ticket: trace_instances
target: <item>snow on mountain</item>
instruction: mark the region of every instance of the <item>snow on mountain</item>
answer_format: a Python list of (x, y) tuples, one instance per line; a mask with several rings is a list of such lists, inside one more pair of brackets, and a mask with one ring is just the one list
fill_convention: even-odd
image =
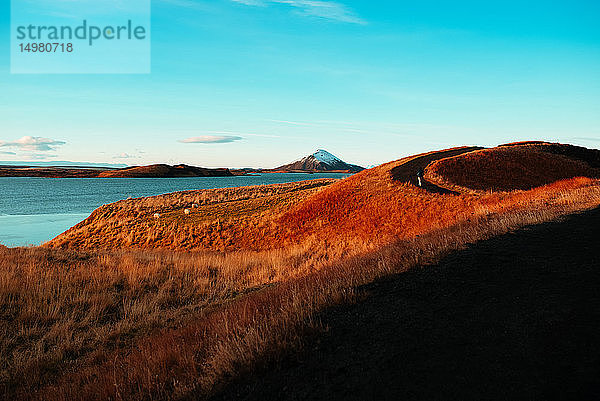
[(297, 171), (346, 171), (357, 172), (365, 169), (356, 165), (346, 163), (337, 157), (323, 149), (319, 149), (314, 153), (299, 160), (289, 164), (276, 168), (276, 170)]
[(334, 164), (343, 161), (325, 150), (321, 149), (318, 149), (312, 156), (314, 157), (318, 160), (325, 163), (330, 164)]

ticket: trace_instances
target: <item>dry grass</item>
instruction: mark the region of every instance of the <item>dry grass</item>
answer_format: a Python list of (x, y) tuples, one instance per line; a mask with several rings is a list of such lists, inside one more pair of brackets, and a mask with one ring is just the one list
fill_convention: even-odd
[[(475, 215), (481, 206), (518, 207), (517, 193), (482, 193), (461, 188), (465, 193), (459, 196), (444, 196), (428, 193), (408, 183), (391, 179), (392, 170), (414, 159), (410, 157), (359, 173), (342, 181), (322, 180), (276, 186), (188, 192), (118, 202), (98, 209), (86, 220), (48, 244), (53, 247), (104, 248), (124, 247), (142, 249), (205, 250), (223, 251), (276, 249), (310, 240), (336, 243), (356, 244), (358, 252), (364, 251), (363, 243), (369, 243), (373, 249), (398, 237), (409, 238), (427, 231), (452, 225), (464, 214)], [(461, 176), (471, 177), (463, 172), (472, 168), (469, 163), (486, 164), (490, 169), (479, 167), (480, 175), (488, 171), (483, 182), (505, 179), (514, 165), (510, 160), (525, 160), (531, 163), (539, 162), (548, 176), (543, 183), (580, 175), (591, 170), (580, 161), (574, 161), (561, 156), (527, 149), (498, 148), (490, 150), (476, 151), (434, 162), (427, 171), (428, 179), (439, 165), (452, 164)], [(506, 162), (506, 172), (498, 173), (497, 163), (501, 159)], [(195, 203), (201, 205), (188, 216), (182, 212)], [(440, 186), (457, 186), (444, 177), (445, 183)], [(152, 219), (153, 213), (161, 213), (161, 219)], [(508, 152), (508, 158), (496, 156)]]
[[(226, 250), (252, 248), (251, 244), (263, 243), (262, 232), (271, 224), (276, 216), (324, 187), (333, 183), (336, 179), (320, 179), (284, 184), (255, 186), (209, 190), (189, 191), (144, 198), (125, 200), (104, 206), (94, 211), (90, 217), (48, 243), (46, 246), (60, 248), (98, 248), (111, 249), (117, 247), (145, 249), (214, 250), (222, 251)], [(183, 214), (186, 208), (193, 212), (189, 215)], [(152, 217), (157, 213), (162, 216), (158, 219)]]
[[(307, 182), (280, 186), (212, 191), (195, 191), (122, 202), (98, 209), (89, 219), (50, 244), (67, 248), (82, 246), (89, 250), (53, 249), (0, 249), (0, 298), (3, 322), (0, 347), (1, 383), (10, 398), (61, 400), (72, 399), (98, 400), (175, 399), (192, 395), (205, 395), (229, 377), (277, 355), (282, 350), (300, 344), (306, 331), (319, 326), (313, 319), (314, 313), (333, 304), (353, 300), (354, 288), (382, 276), (433, 261), (455, 248), (528, 224), (551, 220), (561, 215), (600, 205), (600, 182), (587, 178), (572, 178), (528, 191), (450, 195), (433, 195), (411, 185), (391, 180), (391, 169), (406, 162), (409, 158), (374, 168), (338, 182)], [(214, 249), (192, 253), (167, 250), (90, 250), (95, 244), (127, 246), (126, 235), (146, 235), (149, 226), (157, 236), (154, 243), (163, 248)], [(210, 242), (206, 233), (206, 220), (220, 228), (212, 232), (217, 238), (240, 239), (230, 249), (249, 249), (217, 254), (226, 242)], [(103, 239), (102, 234), (122, 230), (123, 237)], [(180, 211), (196, 202), (201, 206), (185, 216)], [(148, 216), (160, 211), (163, 222), (148, 221)], [(153, 241), (133, 243), (135, 248), (152, 247)], [(195, 230), (206, 237), (189, 237), (186, 230)], [(171, 231), (183, 232), (182, 238), (168, 236)], [(252, 224), (238, 224), (245, 218)]]
[(301, 271), (309, 271), (313, 252), (309, 243), (303, 246), (261, 253), (244, 252), (228, 255), (212, 253), (190, 253), (159, 251), (115, 251), (95, 252), (34, 248), (0, 249), (0, 319), (4, 322), (0, 328), (0, 387), (32, 389), (49, 380), (53, 380), (64, 368), (101, 363), (112, 350), (130, 347), (134, 339), (148, 335), (156, 328), (176, 328), (197, 317), (209, 306), (214, 307), (267, 284), (283, 280)]
[(529, 207), (500, 214), (486, 213), (467, 221), (411, 239), (395, 241), (374, 252), (323, 264), (319, 270), (280, 283), (239, 299), (208, 312), (181, 328), (161, 331), (138, 342), (131, 352), (113, 352), (101, 365), (94, 365), (67, 375), (56, 385), (44, 388), (41, 398), (63, 400), (73, 398), (91, 400), (114, 399), (131, 400), (140, 399), (176, 399), (192, 394), (199, 396), (206, 395), (227, 378), (241, 373), (258, 363), (278, 357), (280, 351), (300, 344), (307, 330), (319, 326), (312, 318), (316, 312), (336, 303), (352, 301), (355, 287), (385, 275), (404, 271), (415, 265), (433, 262), (446, 253), (468, 243), (506, 232), (523, 225), (551, 220), (565, 213), (596, 206), (600, 203), (600, 188), (587, 187), (572, 193), (556, 192), (552, 205), (534, 201)]
[(533, 143), (526, 142), (512, 146), (505, 145), (501, 147), (490, 149), (485, 149), (436, 161), (427, 168), (426, 178), (431, 181), (441, 186), (464, 193), (476, 191), (502, 191), (525, 190), (545, 185), (556, 181), (578, 176), (587, 177), (600, 177), (600, 170), (592, 168), (588, 162), (589, 158), (569, 157), (575, 155), (572, 148), (564, 145)]

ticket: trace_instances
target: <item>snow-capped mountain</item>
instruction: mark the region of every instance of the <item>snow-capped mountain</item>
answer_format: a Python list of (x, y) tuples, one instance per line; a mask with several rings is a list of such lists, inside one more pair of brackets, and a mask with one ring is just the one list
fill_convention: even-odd
[(318, 171), (345, 171), (356, 172), (364, 170), (364, 168), (356, 165), (346, 163), (337, 157), (323, 149), (319, 149), (314, 153), (310, 155), (292, 163), (276, 168), (276, 170), (297, 171), (309, 171), (313, 172)]

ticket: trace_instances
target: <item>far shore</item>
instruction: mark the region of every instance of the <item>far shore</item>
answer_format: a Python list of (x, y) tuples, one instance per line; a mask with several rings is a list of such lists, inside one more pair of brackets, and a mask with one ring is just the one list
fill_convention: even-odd
[(264, 169), (230, 169), (224, 168), (212, 169), (181, 165), (176, 166), (158, 165), (121, 168), (99, 167), (78, 167), (66, 166), (46, 167), (24, 166), (0, 166), (0, 177), (23, 177), (58, 178), (175, 178), (208, 177), (254, 176), (262, 174), (295, 173), (301, 174), (332, 173), (354, 174), (356, 172), (345, 170), (286, 170)]

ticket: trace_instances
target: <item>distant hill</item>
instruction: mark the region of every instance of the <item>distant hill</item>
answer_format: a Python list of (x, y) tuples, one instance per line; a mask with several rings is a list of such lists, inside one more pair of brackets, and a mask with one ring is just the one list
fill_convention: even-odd
[[(584, 160), (576, 160), (545, 150), (570, 149), (557, 143), (551, 147), (547, 145), (523, 145), (492, 148), (460, 147), (405, 157), (321, 186), (313, 191), (314, 180), (289, 186), (289, 191), (279, 187), (261, 187), (240, 189), (195, 191), (120, 202), (97, 209), (92, 216), (50, 242), (49, 246), (64, 247), (120, 248), (129, 247), (216, 251), (259, 250), (281, 247), (311, 239), (376, 242), (373, 233), (383, 233), (381, 241), (389, 237), (420, 235), (441, 222), (456, 221), (476, 213), (484, 217), (502, 207), (510, 208), (535, 200), (534, 209), (545, 208), (545, 202), (554, 202), (556, 194), (575, 189), (570, 198), (557, 197), (556, 202), (570, 202), (585, 198), (577, 192), (589, 187), (600, 194), (600, 187), (595, 179), (600, 173)], [(419, 185), (416, 173), (422, 170), (424, 174)], [(590, 161), (595, 153), (590, 149)]]
[(319, 149), (314, 153), (299, 160), (279, 167), (273, 170), (280, 171), (302, 171), (315, 172), (338, 171), (358, 172), (364, 170), (364, 168), (360, 166), (346, 163), (337, 157), (323, 149)]
[(32, 177), (55, 178), (95, 178), (103, 171), (107, 171), (107, 168), (97, 167), (98, 168), (67, 167), (61, 168), (63, 167), (21, 166), (0, 166), (0, 177)]
[(221, 168), (219, 169), (212, 169), (190, 166), (183, 164), (172, 166), (164, 164), (156, 164), (145, 166), (138, 166), (122, 169), (102, 172), (97, 176), (100, 178), (141, 178), (145, 177), (152, 178), (167, 178), (190, 177), (204, 177), (227, 176), (234, 176), (228, 169)]
[[(99, 167), (95, 168), (67, 167), (35, 167), (13, 166), (0, 166), (0, 177), (36, 177), (59, 178), (167, 178), (190, 177), (210, 177), (231, 176), (235, 175), (228, 169), (212, 169), (190, 166), (182, 164), (174, 166), (163, 164), (157, 164), (153, 165), (129, 167), (120, 169), (110, 169)], [(242, 172), (237, 175), (245, 173)]]

